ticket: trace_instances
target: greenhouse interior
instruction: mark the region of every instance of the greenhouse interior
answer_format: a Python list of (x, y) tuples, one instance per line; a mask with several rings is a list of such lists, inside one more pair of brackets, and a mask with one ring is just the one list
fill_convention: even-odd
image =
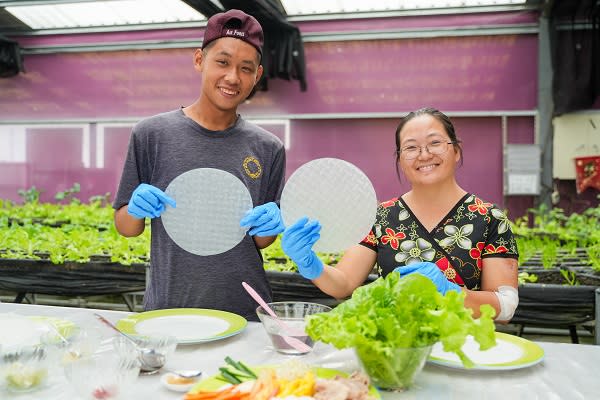
[(591, 0), (195, 0), (0, 0), (0, 399), (335, 399), (504, 398), (594, 399), (600, 391), (596, 372), (600, 358), (600, 103), (600, 2)]

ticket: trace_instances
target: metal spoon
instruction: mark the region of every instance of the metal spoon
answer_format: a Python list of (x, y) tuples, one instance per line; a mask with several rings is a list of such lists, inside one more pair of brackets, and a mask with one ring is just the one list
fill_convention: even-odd
[(196, 370), (173, 370), (167, 369), (169, 370), (165, 370), (165, 372), (173, 373), (174, 374), (180, 376), (180, 377), (189, 379), (198, 377), (202, 375), (204, 371)]
[(64, 336), (54, 324), (50, 323), (46, 324), (49, 326), (55, 336), (58, 337), (65, 346), (66, 347), (69, 354), (72, 358), (77, 359), (81, 357), (81, 352), (77, 350), (70, 348), (71, 344), (68, 339)]
[(141, 348), (135, 340), (135, 339), (125, 333), (121, 331), (114, 325), (104, 317), (96, 313), (93, 314), (102, 322), (126, 338), (134, 344), (140, 354), (141, 372), (155, 372), (162, 368), (165, 363), (166, 359), (165, 355), (157, 352), (153, 349), (145, 348)]

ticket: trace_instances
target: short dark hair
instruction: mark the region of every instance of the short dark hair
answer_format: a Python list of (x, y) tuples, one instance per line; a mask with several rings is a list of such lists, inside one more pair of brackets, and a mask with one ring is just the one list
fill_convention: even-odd
[(439, 121), (444, 127), (444, 129), (448, 135), (454, 147), (460, 154), (460, 164), (462, 167), (463, 161), (463, 151), (456, 134), (454, 126), (449, 117), (437, 109), (431, 107), (427, 107), (408, 113), (406, 116), (402, 117), (395, 131), (395, 142), (396, 146), (395, 155), (395, 166), (398, 178), (400, 179), (400, 173), (398, 165), (400, 154), (400, 133), (405, 124), (413, 118), (423, 115), (429, 115)]

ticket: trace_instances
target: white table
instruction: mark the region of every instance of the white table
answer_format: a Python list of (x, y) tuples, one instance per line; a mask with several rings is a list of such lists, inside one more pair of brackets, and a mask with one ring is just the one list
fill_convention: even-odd
[[(596, 399), (600, 398), (600, 346), (538, 342), (545, 352), (545, 361), (532, 367), (509, 371), (469, 371), (447, 368), (428, 364), (417, 379), (415, 387), (403, 393), (382, 392), (382, 399), (496, 399), (509, 400)], [(359, 368), (356, 359), (350, 350), (337, 350), (330, 346), (318, 342), (312, 353), (304, 356), (284, 356), (274, 351), (267, 336), (259, 323), (250, 322), (245, 330), (236, 336), (213, 342), (194, 345), (179, 345), (175, 354), (167, 363), (166, 368), (183, 369), (201, 369), (209, 375), (215, 374), (227, 355), (251, 365), (272, 364), (282, 362), (289, 358), (299, 358), (308, 363), (350, 372)], [(57, 317), (82, 321), (102, 329), (99, 323), (90, 315), (94, 312), (98, 312), (114, 323), (130, 313), (113, 311), (4, 303), (0, 303), (0, 313), (10, 312), (22, 315)], [(47, 389), (23, 395), (14, 395), (0, 391), (0, 399), (11, 398), (19, 400), (39, 399), (52, 400), (73, 400), (78, 398), (69, 388), (61, 375), (56, 374)], [(182, 394), (170, 391), (161, 386), (158, 375), (139, 377), (132, 395), (127, 399), (159, 400), (182, 399)]]

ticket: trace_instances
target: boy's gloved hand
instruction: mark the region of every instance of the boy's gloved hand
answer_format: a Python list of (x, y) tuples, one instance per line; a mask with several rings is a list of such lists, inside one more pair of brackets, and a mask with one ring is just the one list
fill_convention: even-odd
[(308, 279), (317, 279), (322, 273), (324, 268), (323, 264), (312, 249), (313, 245), (320, 237), (321, 226), (318, 221), (314, 221), (308, 222), (308, 218), (303, 217), (284, 231), (281, 240), (281, 246), (284, 252), (297, 264), (299, 272), (302, 276)]
[(176, 207), (176, 201), (154, 186), (147, 184), (141, 183), (134, 191), (128, 204), (128, 213), (134, 217), (140, 219), (147, 218), (155, 218), (160, 216), (165, 210), (165, 205), (167, 204), (174, 208)]
[(429, 262), (421, 262), (419, 263), (413, 263), (408, 265), (395, 268), (394, 271), (400, 273), (401, 277), (414, 273), (418, 273), (428, 278), (436, 285), (438, 292), (444, 295), (450, 290), (454, 290), (460, 293), (462, 289), (456, 283), (450, 282), (436, 264)]
[(250, 228), (248, 232), (249, 235), (262, 237), (269, 236), (274, 236), (284, 231), (285, 227), (282, 219), (280, 210), (276, 203), (270, 202), (265, 204), (258, 206), (247, 212), (240, 222), (240, 226)]

